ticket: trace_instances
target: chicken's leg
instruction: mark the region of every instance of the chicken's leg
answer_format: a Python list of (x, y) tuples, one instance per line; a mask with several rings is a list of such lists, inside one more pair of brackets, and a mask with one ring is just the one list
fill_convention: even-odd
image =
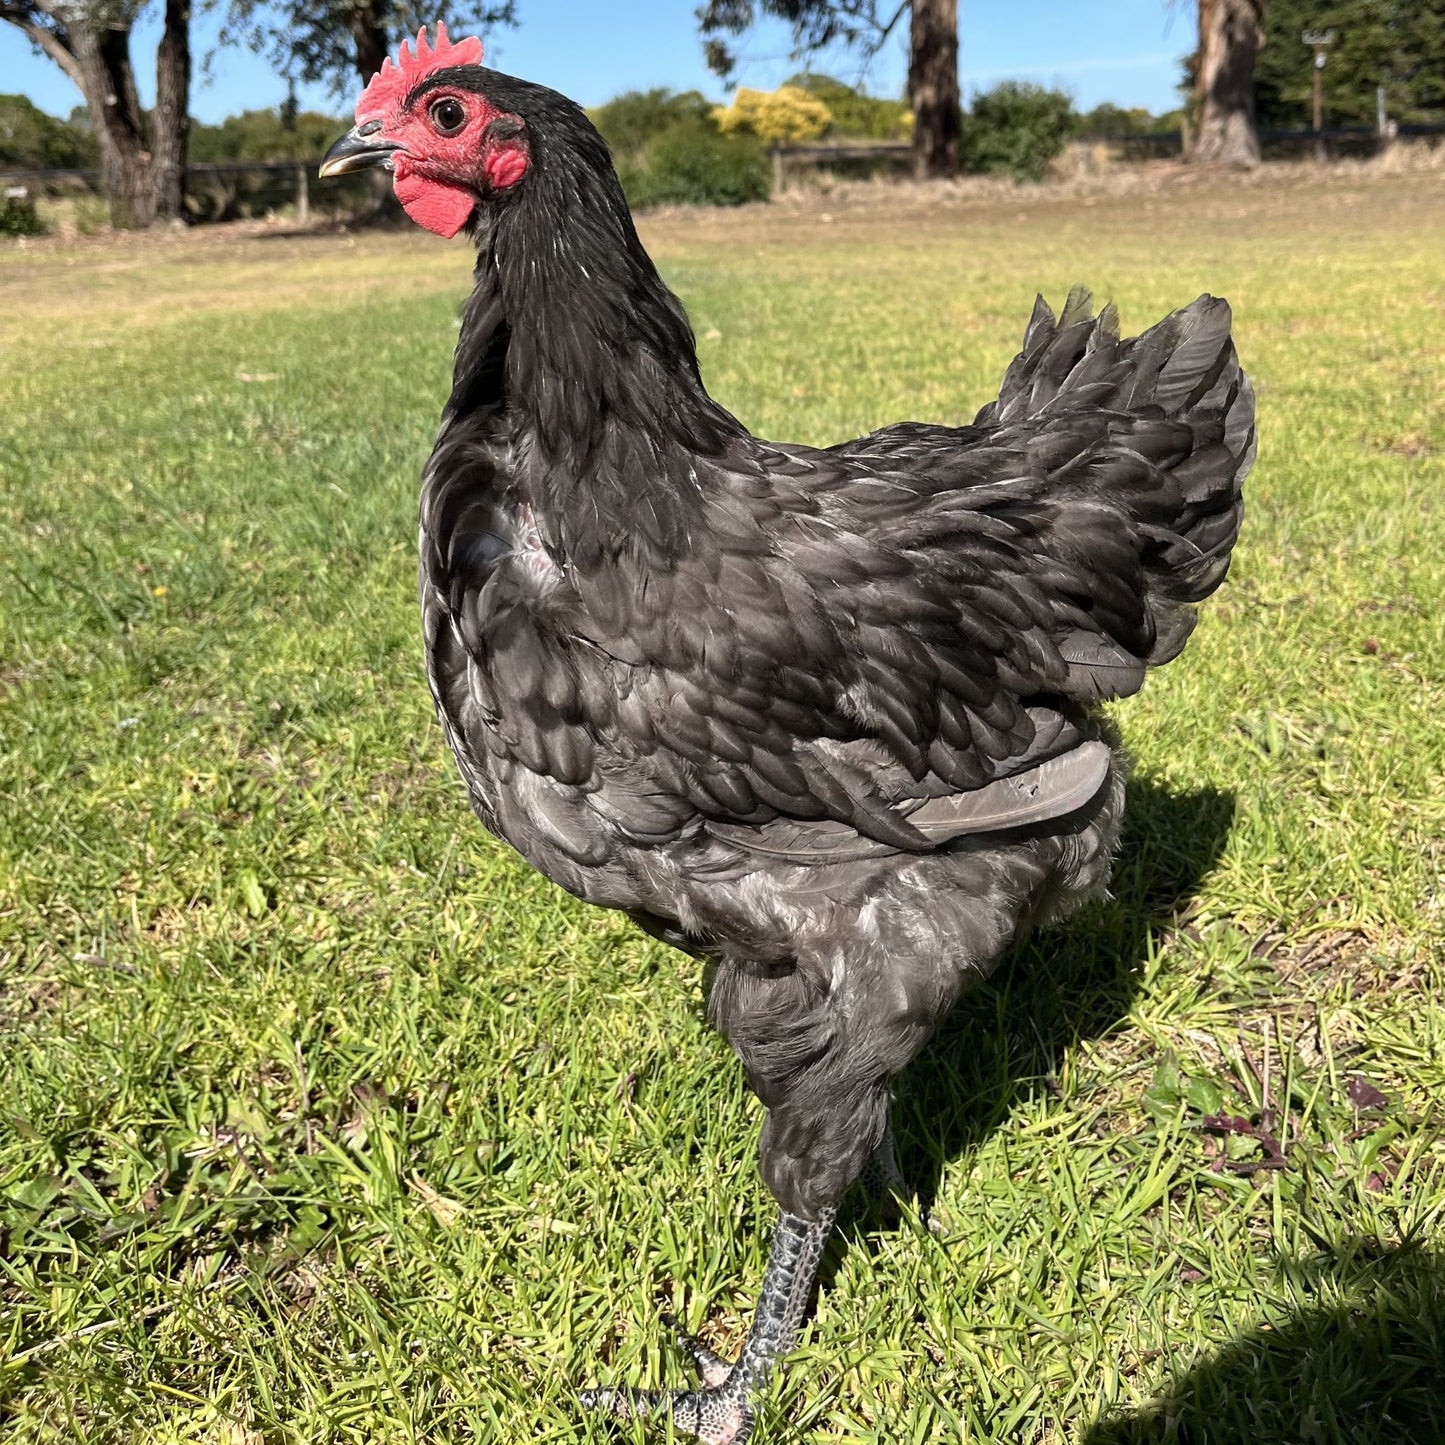
[(861, 1176), (861, 1182), (867, 1195), (885, 1220), (896, 1223), (901, 1216), (900, 1202), (909, 1197), (909, 1191), (898, 1161), (891, 1120), (887, 1126), (882, 1140), (870, 1157)]
[(751, 1433), (754, 1401), (780, 1360), (790, 1351), (803, 1317), (836, 1210), (830, 1208), (815, 1222), (784, 1213), (777, 1226), (752, 1325), (738, 1360), (730, 1364), (678, 1328), (678, 1340), (697, 1365), (704, 1387), (694, 1391), (657, 1391), (597, 1389), (582, 1392), (582, 1403), (621, 1419), (670, 1414), (675, 1433), (691, 1436), (710, 1445), (743, 1445)]

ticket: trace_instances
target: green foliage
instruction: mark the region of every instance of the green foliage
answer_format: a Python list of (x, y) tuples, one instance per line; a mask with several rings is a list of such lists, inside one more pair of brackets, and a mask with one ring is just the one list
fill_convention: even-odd
[(24, 237), (44, 234), (47, 228), (44, 222), (37, 213), (34, 201), (28, 195), (6, 196), (0, 193), (0, 236), (15, 237)]
[(26, 169), (82, 169), (97, 164), (95, 143), (88, 131), (69, 121), (57, 119), (42, 111), (24, 95), (0, 95), (0, 164)]
[(756, 138), (746, 135), (722, 135), (713, 124), (676, 124), (653, 139), (620, 173), (632, 205), (691, 204), (736, 205), (768, 198), (771, 174), (765, 150)]
[(612, 150), (618, 173), (631, 204), (638, 207), (668, 204), (738, 204), (767, 198), (771, 178), (766, 154), (755, 136), (721, 134), (713, 117), (713, 106), (697, 92), (677, 93), (661, 89), (644, 92), (629, 92), (588, 113)]
[(218, 125), (193, 124), (189, 150), (190, 160), (197, 163), (216, 163), (252, 161), (316, 160), (350, 123), (318, 112), (300, 112), (290, 122), (281, 108), (247, 111), (228, 117)]
[(1021, 180), (1041, 180), (1049, 161), (1061, 153), (1075, 129), (1075, 115), (1069, 95), (1029, 83), (1007, 81), (975, 97), (964, 122), (960, 142), (960, 164), (966, 172), (1006, 172)]
[[(189, 159), (198, 164), (242, 165), (246, 163), (315, 162), (350, 122), (314, 111), (288, 116), (284, 107), (249, 111), (225, 119), (218, 125), (199, 125), (193, 128)], [(257, 169), (192, 174), (187, 194), (187, 210), (194, 221), (209, 223), (267, 215), (292, 207), (296, 200), (296, 178), (291, 172), (268, 172)], [(377, 202), (376, 177), (361, 173), (311, 186), (311, 203), (319, 209), (350, 214), (373, 207)]]
[(1183, 114), (1177, 110), (1157, 116), (1145, 108), (1123, 108), (1107, 102), (1075, 117), (1074, 134), (1082, 138), (1123, 138), (1168, 134), (1180, 131)]
[(1338, 0), (1323, 4), (1316, 0), (1270, 0), (1265, 12), (1266, 41), (1256, 61), (1256, 104), (1261, 125), (1286, 128), (1309, 126), (1313, 118), (1313, 51), (1300, 40), (1303, 30), (1336, 31), (1336, 39), (1329, 49), (1324, 88), (1326, 125), (1372, 125), (1376, 118), (1376, 87), (1384, 84), (1390, 117), (1403, 122), (1438, 121), (1445, 117), (1445, 0)]
[(357, 61), (358, 35), (381, 34), (393, 54), (401, 40), (413, 36), (423, 20), (433, 34), (436, 22), (443, 22), (454, 39), (515, 23), (515, 0), (435, 0), (420, 12), (402, 0), (227, 0), (224, 39), (266, 54), (279, 73), (310, 82), (329, 81), (339, 92), (353, 97), (360, 89)]
[(831, 113), (832, 121), (828, 134), (833, 137), (882, 140), (907, 138), (912, 132), (913, 116), (906, 102), (873, 97), (831, 76), (804, 72), (791, 77), (787, 84), (804, 90), (823, 102)]
[(603, 105), (589, 110), (588, 115), (617, 157), (640, 151), (654, 138), (676, 125), (710, 123), (714, 105), (698, 91), (674, 92), (662, 87), (643, 92), (637, 91), (626, 92)]

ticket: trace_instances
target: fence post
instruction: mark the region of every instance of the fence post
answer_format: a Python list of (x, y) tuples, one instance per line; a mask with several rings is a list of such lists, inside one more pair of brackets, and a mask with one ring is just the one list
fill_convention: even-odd
[(783, 151), (781, 146), (774, 146), (771, 151), (772, 171), (772, 191), (775, 196), (782, 192), (784, 176)]
[(309, 224), (309, 193), (307, 165), (299, 162), (296, 166), (296, 202), (298, 223), (304, 225)]

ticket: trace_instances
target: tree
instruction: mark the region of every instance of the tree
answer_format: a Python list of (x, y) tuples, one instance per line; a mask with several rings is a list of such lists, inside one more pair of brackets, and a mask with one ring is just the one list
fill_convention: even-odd
[[(278, 71), (293, 80), (329, 83), (340, 92), (357, 79), (367, 83), (400, 40), (414, 34), (416, 10), (402, 0), (236, 0), (229, 0), (226, 38), (268, 52)], [(423, 10), (429, 23), (442, 22), (455, 34), (515, 23), (515, 0), (441, 0)]]
[(869, 58), (877, 54), (907, 14), (909, 21), (908, 91), (914, 118), (912, 136), (915, 173), (920, 179), (951, 176), (957, 173), (961, 110), (958, 71), (958, 0), (904, 0), (895, 7), (892, 0), (708, 0), (699, 13), (708, 64), (717, 74), (727, 77), (737, 63), (726, 37), (744, 34), (763, 13), (784, 20), (792, 26), (795, 56), (811, 56), (837, 43), (853, 48)]
[(1255, 115), (1254, 78), (1256, 57), (1263, 40), (1265, 0), (1198, 0), (1199, 41), (1195, 67), (1196, 133), (1190, 159), (1197, 163), (1253, 168), (1261, 162)]
[(958, 0), (913, 0), (911, 11), (908, 91), (914, 114), (913, 147), (914, 169), (918, 179), (946, 177), (956, 174), (959, 166), (959, 138), (961, 127), (961, 102), (958, 66)]
[(1256, 100), (1261, 124), (1282, 127), (1305, 127), (1312, 122), (1313, 53), (1300, 39), (1303, 30), (1335, 31), (1324, 76), (1327, 124), (1372, 125), (1376, 119), (1377, 87), (1384, 85), (1388, 112), (1393, 119), (1407, 123), (1433, 121), (1445, 114), (1445, 0), (1270, 0), (1265, 20), (1266, 41), (1256, 69)]
[(130, 36), (141, 4), (100, 0), (0, 0), (0, 18), (20, 30), (68, 76), (84, 98), (100, 164), (102, 185), (116, 226), (146, 226), (157, 220), (178, 219), (183, 213), (190, 63), (189, 0), (166, 0), (162, 39), (157, 54), (157, 105), (148, 122), (140, 107), (130, 54)]
[(131, 32), (142, 7), (142, 0), (0, 0), (0, 19), (18, 28), (67, 75), (84, 97), (97, 148), (103, 189), (116, 227), (142, 227), (183, 217), (190, 69), (190, 0), (164, 0), (163, 31), (156, 58), (157, 101), (149, 119), (140, 108), (130, 50)]

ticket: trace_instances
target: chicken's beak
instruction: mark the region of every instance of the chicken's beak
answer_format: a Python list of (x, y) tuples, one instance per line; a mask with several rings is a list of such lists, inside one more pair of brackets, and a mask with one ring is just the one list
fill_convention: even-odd
[(372, 120), (356, 126), (331, 146), (320, 163), (319, 174), (322, 178), (340, 175), (368, 167), (388, 165), (392, 154), (400, 148), (396, 143), (380, 138), (381, 120)]

